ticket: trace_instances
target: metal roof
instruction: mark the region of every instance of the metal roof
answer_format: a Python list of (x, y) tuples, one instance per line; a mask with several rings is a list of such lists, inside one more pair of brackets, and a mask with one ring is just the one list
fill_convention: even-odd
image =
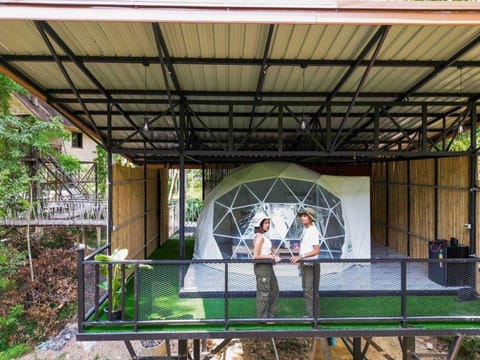
[[(480, 4), (459, 2), (442, 4), (436, 7), (429, 4), (375, 1), (357, 3), (304, 1), (294, 5), (283, 1), (272, 3), (253, 1), (234, 2), (116, 1), (101, 2), (77, 1), (0, 1), (0, 71), (20, 82), (115, 152), (126, 154), (138, 162), (161, 163), (177, 161), (182, 154), (188, 162), (217, 161), (254, 161), (260, 158), (288, 158), (293, 160), (346, 161), (359, 157), (369, 162), (380, 157), (444, 156), (451, 138), (463, 128), (476, 123), (476, 103), (480, 96)], [(316, 15), (316, 20), (295, 21), (299, 14)], [(236, 13), (236, 20), (220, 16), (230, 11)], [(192, 12), (203, 13), (196, 21), (191, 21)], [(108, 117), (111, 107), (111, 134)], [(126, 20), (126, 10), (133, 15)], [(320, 22), (334, 12), (338, 14)], [(271, 21), (276, 13), (279, 20)]]

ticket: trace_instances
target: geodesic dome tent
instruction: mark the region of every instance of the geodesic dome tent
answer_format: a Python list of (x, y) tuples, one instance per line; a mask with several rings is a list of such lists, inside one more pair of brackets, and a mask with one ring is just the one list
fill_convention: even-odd
[(278, 162), (264, 162), (245, 166), (235, 170), (218, 184), (207, 196), (198, 221), (194, 255), (194, 259), (252, 258), (254, 230), (252, 220), (258, 212), (262, 211), (271, 217), (271, 226), (268, 235), (276, 249), (287, 258), (297, 250), (303, 229), (296, 212), (303, 207), (313, 207), (317, 213), (316, 225), (320, 233), (321, 258), (370, 258), (370, 208), (369, 177), (352, 177), (323, 175), (294, 163)]

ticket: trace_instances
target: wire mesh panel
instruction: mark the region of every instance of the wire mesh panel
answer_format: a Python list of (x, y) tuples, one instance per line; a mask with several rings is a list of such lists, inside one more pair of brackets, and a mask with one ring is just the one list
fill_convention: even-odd
[(228, 318), (231, 319), (252, 318), (256, 318), (256, 281), (254, 271), (254, 263), (250, 261), (248, 262), (237, 262), (228, 264)]
[(343, 267), (343, 271), (325, 274), (321, 274), (320, 285), (320, 316), (326, 318), (374, 317), (386, 317), (399, 316), (400, 312), (401, 268), (398, 262), (373, 262), (359, 263), (337, 263), (337, 268)]
[[(476, 264), (475, 259), (450, 259), (434, 258), (420, 262), (408, 263), (408, 290), (407, 313), (409, 317), (425, 317), (425, 320), (429, 320), (428, 317), (443, 317), (446, 319), (453, 316), (480, 316), (480, 301), (475, 289), (475, 268)], [(412, 278), (414, 276), (418, 279)]]
[(99, 264), (87, 263), (84, 266), (84, 274), (85, 278), (84, 285), (84, 302), (80, 306), (84, 305), (85, 313), (92, 311), (98, 304), (100, 298), (104, 297), (108, 292), (104, 289), (101, 288), (96, 285), (105, 280), (105, 276), (101, 274), (99, 270)]

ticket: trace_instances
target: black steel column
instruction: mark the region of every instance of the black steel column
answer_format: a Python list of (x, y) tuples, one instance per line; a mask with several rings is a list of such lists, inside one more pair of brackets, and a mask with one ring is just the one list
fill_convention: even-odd
[(378, 105), (375, 105), (374, 110), (374, 150), (375, 152), (379, 151), (379, 109)]
[(411, 256), (411, 202), (411, 160), (407, 160), (407, 256)]
[(187, 348), (187, 344), (188, 340), (178, 340), (178, 358), (183, 360), (187, 360), (188, 359), (187, 352), (188, 352)]
[[(185, 105), (181, 104), (180, 109), (180, 114), (179, 118), (180, 124), (180, 138), (178, 139), (179, 143), (180, 156), (179, 160), (180, 172), (179, 176), (180, 180), (179, 189), (179, 244), (180, 247), (179, 252), (180, 259), (185, 260), (185, 200), (185, 165), (184, 150), (185, 128), (185, 112), (184, 106)], [(183, 278), (181, 281), (183, 285)]]
[(361, 337), (354, 337), (353, 340), (353, 359), (356, 360), (363, 360), (361, 345)]
[(385, 217), (386, 215), (385, 221), (386, 237), (385, 242), (385, 246), (388, 247), (389, 245), (389, 163), (385, 161), (385, 194), (386, 202)]
[(109, 246), (108, 253), (111, 253), (111, 238), (113, 226), (113, 218), (112, 214), (113, 202), (113, 184), (112, 161), (112, 106), (111, 102), (108, 102), (107, 109), (107, 173), (107, 178), (108, 184), (107, 191), (108, 195), (107, 218), (107, 243)]
[(476, 254), (476, 243), (477, 211), (477, 191), (473, 190), (477, 188), (477, 157), (476, 153), (477, 143), (477, 136), (476, 132), (477, 128), (477, 112), (476, 103), (470, 103), (471, 111), (470, 109), (471, 119), (471, 132), (470, 137), (471, 143), (469, 160), (470, 158), (470, 169), (469, 190), (470, 188), (469, 197), (469, 212), (470, 234), (470, 254)]
[(439, 212), (438, 208), (439, 202), (439, 196), (438, 194), (439, 190), (438, 186), (439, 182), (438, 175), (438, 158), (435, 158), (434, 161), (434, 237), (434, 241), (438, 239), (438, 226)]
[[(148, 245), (147, 232), (148, 207), (147, 198), (147, 180), (146, 151), (144, 154), (143, 175), (143, 180), (144, 184), (143, 188), (144, 192), (144, 224), (143, 228), (144, 244), (144, 259), (146, 259), (148, 255), (147, 249)], [(144, 145), (145, 149), (146, 147), (146, 142)]]
[(77, 250), (77, 277), (78, 281), (77, 290), (77, 322), (78, 332), (81, 333), (83, 332), (83, 322), (85, 318), (85, 278), (84, 267), (83, 263), (85, 254), (83, 243)]
[(278, 142), (278, 151), (282, 152), (283, 150), (283, 106), (279, 106), (278, 121), (278, 129), (279, 133)]

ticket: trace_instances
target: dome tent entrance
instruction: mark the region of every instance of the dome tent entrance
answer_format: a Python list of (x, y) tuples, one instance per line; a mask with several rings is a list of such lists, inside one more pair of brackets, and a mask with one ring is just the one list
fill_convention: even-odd
[(277, 250), (289, 256), (297, 250), (302, 233), (303, 227), (296, 215), (299, 209), (309, 206), (315, 209), (317, 213), (315, 224), (320, 232), (321, 252), (320, 258), (370, 258), (370, 209), (369, 178), (322, 175), (297, 164), (284, 162), (263, 162), (244, 166), (235, 170), (210, 192), (205, 201), (198, 223), (194, 259), (251, 258), (253, 249), (253, 226), (252, 219), (260, 212), (266, 213), (271, 219), (271, 226), (268, 235)]

